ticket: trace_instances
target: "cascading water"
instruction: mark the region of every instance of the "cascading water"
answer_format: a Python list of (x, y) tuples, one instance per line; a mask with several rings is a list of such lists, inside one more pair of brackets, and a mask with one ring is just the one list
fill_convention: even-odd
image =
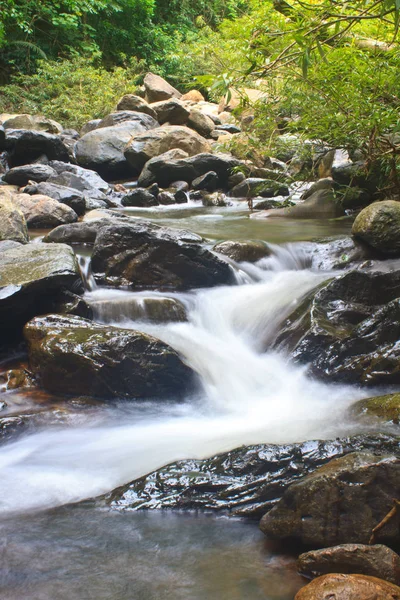
[[(166, 398), (164, 403), (133, 402), (116, 405), (104, 412), (102, 419), (91, 426), (53, 430), (35, 434), (4, 447), (0, 456), (0, 480), (5, 491), (0, 498), (0, 512), (23, 511), (57, 506), (102, 494), (166, 464), (185, 458), (203, 458), (244, 444), (297, 442), (307, 439), (328, 437), (350, 432), (352, 426), (344, 421), (345, 408), (361, 394), (353, 388), (323, 384), (309, 379), (305, 368), (292, 365), (284, 355), (265, 350), (282, 321), (305, 295), (330, 275), (302, 268), (308, 261), (298, 256), (293, 248), (287, 247), (256, 265), (242, 264), (237, 267), (239, 285), (172, 295), (184, 305), (188, 314), (188, 321), (159, 324), (129, 318), (129, 309), (123, 310), (113, 324), (149, 332), (173, 346), (198, 375), (198, 389), (182, 404), (175, 403), (173, 398)], [(108, 323), (116, 296), (128, 303), (141, 294), (97, 289), (86, 294), (88, 301), (101, 306), (98, 317)]]

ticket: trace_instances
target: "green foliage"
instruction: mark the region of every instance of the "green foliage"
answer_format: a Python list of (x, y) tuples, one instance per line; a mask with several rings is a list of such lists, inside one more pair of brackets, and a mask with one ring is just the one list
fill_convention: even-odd
[(66, 127), (80, 128), (83, 123), (94, 118), (102, 118), (114, 109), (118, 99), (125, 93), (133, 93), (139, 79), (143, 74), (144, 64), (133, 60), (123, 67), (117, 67), (109, 72), (100, 66), (96, 66), (96, 59), (78, 58), (55, 61), (40, 61), (37, 74), (14, 77), (12, 84), (3, 87), (0, 97), (0, 112), (15, 112), (41, 114), (59, 121)]

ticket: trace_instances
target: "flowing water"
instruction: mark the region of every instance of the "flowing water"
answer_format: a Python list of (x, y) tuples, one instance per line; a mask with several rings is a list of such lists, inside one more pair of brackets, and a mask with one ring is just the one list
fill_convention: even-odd
[[(185, 458), (202, 458), (246, 444), (265, 442), (281, 443), (333, 437), (353, 432), (357, 426), (349, 422), (345, 409), (363, 393), (355, 388), (323, 384), (312, 380), (304, 367), (293, 366), (285, 355), (267, 350), (283, 320), (310, 291), (332, 275), (325, 272), (313, 272), (300, 246), (273, 247), (273, 255), (254, 264), (232, 264), (238, 285), (166, 296), (185, 306), (187, 322), (151, 323), (142, 309), (146, 298), (161, 299), (166, 295), (127, 292), (95, 288), (91, 279), (86, 298), (94, 307), (97, 320), (150, 333), (172, 345), (197, 374), (197, 385), (182, 404), (169, 397), (162, 402), (114, 403), (78, 427), (50, 428), (2, 447), (0, 454), (0, 514), (7, 519), (0, 522), (5, 537), (3, 566), (5, 570), (6, 592), (0, 597), (15, 600), (23, 586), (39, 582), (37, 591), (25, 597), (33, 600), (104, 598), (115, 600), (185, 598), (209, 600), (231, 598), (254, 600), (291, 597), (292, 589), (273, 592), (268, 585), (268, 568), (262, 575), (260, 585), (257, 566), (260, 562), (260, 539), (253, 529), (240, 522), (198, 517), (187, 525), (177, 517), (147, 517), (135, 515), (115, 517), (87, 509), (63, 509), (32, 515), (33, 511), (50, 509), (100, 495), (166, 464)], [(215, 558), (212, 539), (216, 531), (220, 531), (222, 555), (231, 556), (229, 575), (243, 579), (231, 591), (226, 565), (221, 567), (221, 579), (213, 582), (201, 567), (202, 561), (212, 565)], [(237, 559), (234, 528), (252, 549), (254, 568), (249, 575)], [(28, 562), (32, 555), (39, 568), (35, 575), (28, 569), (23, 583), (13, 573), (14, 565), (22, 565), (19, 549), (26, 548)], [(63, 586), (59, 595), (52, 595), (51, 569), (59, 571)], [(50, 543), (60, 544), (62, 557), (54, 558), (49, 549)], [(70, 575), (78, 580), (67, 585), (68, 572), (75, 560), (79, 563)], [(116, 584), (113, 578), (109, 559), (122, 578)], [(175, 556), (167, 546), (173, 538), (179, 547)], [(207, 533), (198, 541), (197, 530)], [(88, 269), (87, 261), (82, 260), (82, 269)], [(78, 535), (79, 543), (71, 542)]]

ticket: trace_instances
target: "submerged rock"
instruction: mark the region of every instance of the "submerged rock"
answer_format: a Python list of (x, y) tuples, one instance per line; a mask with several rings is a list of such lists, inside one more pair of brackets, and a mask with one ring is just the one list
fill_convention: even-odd
[(346, 574), (328, 574), (316, 579), (301, 589), (295, 596), (295, 600), (396, 600), (400, 600), (400, 587), (378, 578), (364, 575)]
[[(303, 479), (293, 484), (286, 490), (278, 504), (261, 519), (260, 527), (264, 534), (273, 539), (295, 539), (305, 545), (317, 548), (331, 546), (344, 543), (355, 543), (368, 544), (373, 530), (393, 507), (393, 498), (399, 498), (400, 490), (400, 458), (391, 454), (376, 455), (371, 452), (364, 451), (352, 453), (331, 461)], [(376, 541), (397, 545), (400, 541), (399, 525), (400, 515), (396, 514), (376, 535)]]
[(107, 501), (113, 508), (127, 510), (171, 508), (180, 509), (196, 509), (230, 511), (234, 514), (259, 518), (276, 504), (290, 484), (299, 480), (333, 458), (345, 455), (356, 450), (369, 449), (378, 452), (399, 452), (399, 437), (382, 435), (370, 435), (326, 441), (311, 441), (300, 444), (275, 445), (267, 444), (239, 448), (205, 460), (187, 460), (177, 462), (158, 470), (114, 491), (107, 497)]
[(363, 209), (356, 218), (353, 225), (352, 230), (353, 235), (384, 254), (393, 255), (400, 255), (400, 203), (392, 200), (385, 200), (387, 201), (376, 202)]
[(127, 286), (132, 289), (186, 290), (191, 288), (204, 287), (233, 283), (234, 277), (229, 265), (203, 247), (191, 240), (185, 241), (180, 234), (172, 229), (148, 227), (146, 223), (116, 223), (100, 229), (97, 235), (92, 256), (92, 272), (99, 283), (116, 287)]
[(181, 360), (176, 352), (166, 344), (151, 336), (137, 331), (96, 324), (85, 319), (70, 316), (49, 315), (35, 318), (25, 326), (24, 334), (28, 344), (30, 366), (45, 389), (55, 393), (84, 395), (107, 398), (144, 398), (155, 397), (174, 398), (189, 390), (192, 383), (192, 372)]
[(399, 555), (389, 548), (381, 544), (372, 545), (354, 544), (343, 544), (341, 545), (307, 552), (300, 555), (298, 561), (298, 568), (301, 573), (313, 577), (329, 573), (350, 573), (367, 575), (380, 578), (396, 584), (400, 583), (400, 559)]

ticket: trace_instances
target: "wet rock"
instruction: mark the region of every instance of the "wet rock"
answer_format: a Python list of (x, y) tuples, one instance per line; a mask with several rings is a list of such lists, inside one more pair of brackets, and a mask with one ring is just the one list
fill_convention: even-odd
[(352, 234), (383, 254), (396, 255), (400, 255), (400, 203), (396, 201), (388, 200), (374, 203), (363, 209), (355, 219), (352, 229)]
[(300, 590), (295, 596), (295, 600), (383, 600), (400, 600), (400, 587), (381, 579), (364, 575), (344, 574), (329, 574), (316, 579)]
[(28, 428), (27, 417), (25, 416), (6, 416), (4, 417), (0, 417), (0, 444), (6, 443), (11, 439), (15, 440), (16, 436), (17, 436), (26, 432)]
[(47, 196), (58, 202), (70, 208), (79, 216), (85, 213), (86, 208), (86, 204), (84, 195), (76, 189), (48, 182), (42, 182), (37, 186), (36, 191), (39, 195)]
[(376, 417), (388, 423), (399, 424), (400, 422), (400, 394), (396, 393), (386, 395), (373, 397), (364, 399), (357, 402), (351, 407), (351, 415), (364, 415), (368, 417)]
[(151, 108), (156, 112), (156, 118), (160, 125), (167, 123), (171, 125), (183, 125), (187, 123), (190, 113), (190, 112), (182, 102), (176, 99), (170, 99), (152, 103)]
[(289, 194), (289, 190), (287, 186), (273, 180), (258, 178), (247, 178), (230, 190), (230, 195), (236, 198), (246, 198), (259, 196), (267, 198), (279, 195), (288, 196)]
[(146, 130), (146, 126), (140, 121), (130, 121), (119, 126), (105, 127), (91, 131), (83, 136), (75, 145), (76, 159), (79, 165), (88, 169), (92, 169), (100, 174), (104, 179), (109, 180), (132, 176), (137, 173), (137, 169), (132, 167), (127, 161), (124, 156), (124, 151), (126, 146), (133, 136), (139, 135)]
[[(264, 534), (273, 539), (295, 539), (306, 545), (316, 548), (331, 546), (344, 543), (355, 543), (368, 544), (372, 531), (382, 520), (393, 507), (393, 498), (398, 498), (400, 491), (400, 459), (390, 454), (377, 456), (369, 451), (352, 453), (333, 460), (288, 488), (276, 506), (261, 519), (260, 527)], [(391, 544), (398, 544), (400, 540), (399, 532), (400, 516), (396, 516), (376, 534), (376, 541)]]
[(192, 186), (194, 190), (202, 190), (210, 192), (214, 192), (217, 189), (219, 182), (217, 173), (214, 171), (209, 171), (203, 175), (198, 177), (192, 181)]
[(28, 370), (20, 368), (22, 369), (12, 369), (7, 371), (3, 374), (0, 377), (4, 379), (4, 383), (3, 387), (4, 391), (16, 390), (17, 389), (34, 387), (35, 383), (32, 374)]
[(11, 167), (30, 164), (44, 155), (50, 160), (58, 160), (68, 162), (69, 158), (68, 149), (59, 136), (45, 132), (22, 130), (7, 130), (6, 141), (7, 145), (10, 150), (8, 154), (8, 161)]
[(202, 201), (203, 206), (210, 207), (214, 206), (221, 207), (226, 207), (232, 204), (226, 199), (226, 195), (220, 192), (216, 192), (211, 194), (203, 194)]
[(345, 213), (340, 201), (336, 197), (334, 193), (330, 190), (326, 190), (322, 189), (313, 193), (309, 198), (303, 202), (290, 207), (281, 209), (259, 214), (266, 217), (270, 216), (279, 217), (283, 216), (298, 219), (324, 219), (337, 218), (344, 215)]
[[(106, 193), (111, 188), (105, 180), (101, 178), (97, 172), (74, 164), (66, 163), (59, 161), (50, 161), (49, 165), (57, 171), (58, 175), (62, 175), (64, 180), (62, 185), (67, 185), (75, 188), (81, 191), (90, 193), (93, 197), (97, 197), (94, 193), (93, 189)], [(66, 173), (70, 173), (75, 174), (76, 178), (67, 179)], [(101, 196), (97, 198), (103, 199)]]
[(131, 94), (125, 94), (119, 101), (117, 105), (117, 111), (133, 111), (145, 113), (149, 115), (155, 119), (157, 119), (156, 113), (153, 109), (144, 99), (139, 96)]
[(29, 228), (51, 228), (63, 224), (71, 223), (77, 221), (78, 216), (74, 210), (65, 204), (63, 204), (47, 196), (39, 194), (32, 196), (28, 194), (15, 194), (12, 199), (13, 204), (21, 211), (25, 218), (27, 224)]
[(175, 195), (172, 193), (167, 191), (163, 191), (158, 194), (157, 199), (158, 203), (162, 205), (171, 205), (176, 203)]
[(298, 561), (298, 568), (301, 573), (313, 577), (330, 573), (347, 573), (368, 575), (373, 577), (377, 577), (396, 584), (400, 582), (400, 556), (386, 546), (379, 544), (374, 545), (352, 544), (343, 544), (341, 545), (307, 552), (300, 555)]
[(136, 132), (139, 132), (158, 127), (158, 121), (147, 113), (127, 110), (120, 110), (120, 111), (109, 114), (101, 120), (96, 129), (107, 127), (119, 126), (124, 125), (128, 122), (133, 125), (136, 123), (138, 128)]
[[(281, 200), (271, 199), (264, 200), (260, 201), (255, 201), (258, 199), (254, 199), (253, 210), (268, 210), (282, 208), (284, 202), (286, 206), (286, 201), (282, 199)], [(293, 205), (293, 203), (290, 204)]]
[[(133, 139), (128, 140), (124, 153), (126, 159), (133, 169), (137, 172), (141, 170), (147, 161), (168, 151), (174, 149), (180, 149), (186, 152), (190, 156), (206, 152), (210, 149), (208, 142), (200, 135), (186, 127), (169, 125), (161, 127), (135, 135)], [(180, 179), (181, 177), (174, 176), (172, 180)], [(150, 181), (149, 185), (155, 181)], [(156, 180), (159, 185), (160, 181)], [(142, 184), (139, 179), (140, 186)]]
[(139, 222), (135, 224), (116, 224), (100, 229), (97, 235), (92, 256), (92, 270), (97, 282), (112, 286), (127, 286), (132, 289), (166, 289), (181, 290), (233, 283), (233, 276), (229, 266), (206, 249), (191, 241), (187, 242), (180, 237), (178, 232), (168, 228), (151, 229), (145, 224)]
[(153, 472), (109, 494), (107, 500), (113, 508), (125, 510), (172, 508), (186, 510), (200, 509), (205, 510), (229, 511), (234, 514), (259, 518), (277, 503), (289, 485), (299, 480), (333, 458), (343, 456), (353, 451), (367, 448), (377, 452), (398, 452), (399, 438), (394, 436), (376, 436), (370, 435), (326, 441), (311, 441), (300, 444), (275, 445), (267, 444), (239, 448), (205, 460), (187, 460), (177, 462)]
[(122, 199), (122, 206), (146, 207), (157, 206), (159, 203), (157, 199), (151, 192), (144, 188), (136, 188), (130, 192), (125, 195)]
[(217, 244), (213, 247), (213, 251), (223, 254), (237, 262), (247, 261), (248, 262), (255, 262), (271, 254), (269, 247), (264, 242), (250, 241), (225, 241)]
[(30, 180), (37, 182), (45, 181), (51, 176), (56, 174), (55, 170), (48, 165), (40, 164), (33, 164), (29, 165), (24, 165), (19, 167), (15, 167), (11, 169), (3, 176), (3, 180), (8, 183), (13, 185), (22, 186), (20, 187), (27, 185)]
[(112, 203), (104, 192), (96, 186), (92, 185), (89, 178), (85, 175), (81, 175), (77, 173), (73, 173), (69, 171), (65, 171), (53, 177), (50, 177), (46, 184), (50, 184), (59, 185), (74, 189), (81, 193), (85, 198), (96, 199), (105, 202), (109, 205)]
[(139, 185), (147, 186), (156, 181), (161, 187), (167, 187), (174, 181), (179, 179), (190, 183), (196, 178), (201, 176), (211, 171), (217, 174), (221, 186), (226, 184), (233, 168), (242, 164), (239, 160), (228, 154), (218, 153), (214, 154), (203, 152), (191, 157), (182, 157), (174, 158), (170, 155), (165, 154), (148, 161), (139, 177)]
[(25, 219), (22, 213), (12, 202), (12, 194), (0, 194), (0, 241), (10, 240), (24, 244), (28, 242), (29, 238)]
[(188, 201), (188, 193), (182, 190), (178, 190), (178, 191), (174, 193), (175, 203), (180, 204), (187, 203)]
[(31, 367), (44, 388), (54, 393), (71, 394), (81, 394), (97, 397), (112, 398), (116, 397), (129, 398), (170, 397), (175, 398), (190, 388), (192, 377), (191, 370), (183, 364), (176, 352), (166, 344), (149, 335), (137, 331), (95, 324), (83, 318), (68, 316), (49, 315), (35, 318), (25, 326), (24, 334), (28, 343), (29, 359)]
[(144, 297), (139, 298), (129, 293), (129, 296), (118, 297), (112, 298), (112, 301), (102, 300), (93, 300), (90, 304), (96, 318), (100, 318), (102, 323), (109, 323), (122, 322), (127, 319), (138, 321), (143, 321), (155, 323), (182, 322), (187, 321), (187, 316), (185, 307), (180, 301), (174, 298)]
[(61, 314), (72, 315), (91, 320), (93, 319), (93, 311), (90, 305), (80, 296), (68, 290), (63, 290), (57, 294), (54, 306), (57, 313)]
[(5, 251), (0, 254), (0, 325), (2, 333), (4, 339), (18, 336), (23, 325), (33, 316), (51, 311), (54, 307), (57, 293), (63, 290), (68, 290), (79, 293), (83, 292), (83, 286), (78, 265), (73, 252), (70, 247), (62, 244), (52, 245), (38, 243), (19, 246)]
[(146, 100), (150, 103), (165, 100), (172, 98), (180, 98), (182, 94), (161, 77), (150, 72), (146, 74), (143, 82), (145, 89), (145, 96)]
[(210, 117), (199, 110), (195, 109), (191, 109), (187, 122), (188, 127), (192, 128), (205, 138), (209, 138), (211, 134), (215, 129), (215, 124)]
[(376, 258), (376, 254), (369, 248), (357, 240), (350, 237), (344, 237), (314, 244), (310, 251), (311, 267), (315, 269), (328, 271), (347, 268), (351, 265), (355, 267), (361, 266), (371, 259)]

